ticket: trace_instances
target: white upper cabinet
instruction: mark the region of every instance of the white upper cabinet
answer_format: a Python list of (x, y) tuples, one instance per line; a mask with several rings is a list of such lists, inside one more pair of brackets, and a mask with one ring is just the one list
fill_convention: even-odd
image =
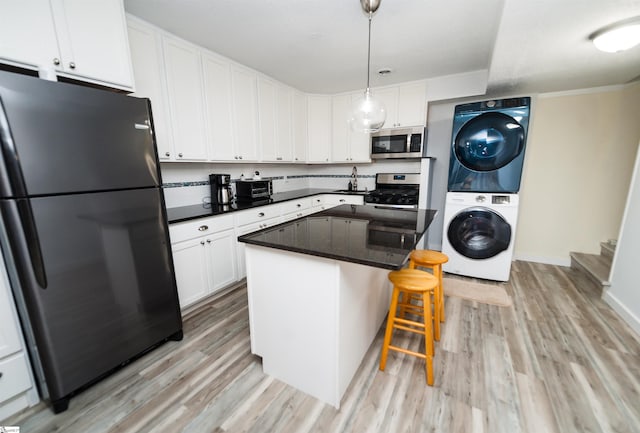
[(257, 111), (257, 74), (251, 70), (234, 65), (232, 65), (232, 87), (234, 123), (234, 131), (236, 155), (234, 155), (234, 160), (251, 161), (257, 161), (258, 126)]
[(206, 120), (210, 159), (217, 161), (233, 161), (237, 153), (235, 152), (232, 113), (231, 72), (230, 63), (207, 53), (203, 53), (202, 60), (204, 83), (204, 91), (206, 111)]
[(128, 16), (128, 30), (133, 70), (136, 86), (136, 92), (132, 95), (149, 98), (151, 102), (155, 136), (159, 160), (171, 160), (174, 155), (166, 88), (162, 50), (162, 43), (160, 34), (147, 26)]
[(258, 90), (258, 112), (260, 137), (261, 161), (276, 161), (278, 156), (277, 141), (277, 92), (276, 83), (270, 80), (260, 77), (257, 82)]
[(278, 83), (277, 88), (277, 122), (276, 120), (277, 131), (276, 135), (277, 141), (277, 152), (276, 161), (288, 162), (292, 162), (293, 132), (293, 104), (294, 92), (292, 88)]
[(201, 161), (207, 159), (207, 151), (205, 131), (202, 75), (199, 50), (194, 46), (183, 41), (163, 36), (163, 43), (169, 101), (172, 124), (173, 140), (177, 160), (190, 160)]
[(348, 122), (349, 115), (355, 99), (361, 96), (361, 93), (347, 94), (337, 95), (332, 98), (332, 142), (331, 151), (332, 161), (336, 163), (370, 162), (369, 138), (369, 134), (353, 131)]
[(383, 102), (387, 111), (386, 121), (383, 128), (388, 128), (425, 125), (426, 121), (426, 81), (419, 81), (373, 90), (374, 96)]
[(307, 114), (307, 96), (303, 93), (295, 90), (293, 97), (293, 136), (292, 159), (295, 162), (306, 162), (307, 158), (308, 137), (307, 122), (308, 117)]
[(333, 162), (349, 162), (351, 158), (351, 153), (349, 147), (350, 130), (351, 130), (348, 120), (351, 99), (349, 94), (337, 95), (332, 97), (332, 139), (331, 154)]
[(398, 126), (422, 126), (426, 124), (426, 109), (427, 87), (425, 81), (410, 83), (398, 85), (398, 99), (397, 118)]
[(332, 135), (332, 100), (331, 96), (319, 95), (310, 95), (308, 98), (308, 162), (319, 163), (325, 163), (330, 161), (330, 155)]
[(121, 0), (88, 1), (84, 0), (0, 0), (0, 59), (5, 62), (34, 69), (41, 68), (54, 68), (58, 74), (82, 80), (128, 90), (133, 90), (133, 80), (123, 5)]

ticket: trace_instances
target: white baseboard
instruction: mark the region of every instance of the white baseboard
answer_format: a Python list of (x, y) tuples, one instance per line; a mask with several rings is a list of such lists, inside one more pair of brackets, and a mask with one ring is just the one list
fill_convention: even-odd
[(632, 328), (640, 336), (640, 318), (639, 318), (623, 304), (619, 301), (617, 297), (611, 293), (611, 290), (607, 290), (603, 297), (604, 301)]
[(519, 254), (515, 253), (514, 256), (514, 260), (528, 261), (531, 262), (547, 264), (568, 267), (572, 264), (570, 258), (564, 258), (552, 257), (540, 256), (524, 254)]

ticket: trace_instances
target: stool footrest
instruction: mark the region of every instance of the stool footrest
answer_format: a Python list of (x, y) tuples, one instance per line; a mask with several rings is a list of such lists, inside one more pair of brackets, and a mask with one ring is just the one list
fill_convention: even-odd
[(392, 350), (410, 355), (415, 356), (419, 358), (424, 359), (426, 360), (427, 356), (425, 354), (413, 351), (395, 346), (389, 344), (388, 348)]
[(425, 324), (420, 322), (417, 322), (397, 317), (394, 320), (394, 327), (400, 327), (395, 323), (400, 323), (404, 325), (409, 325), (413, 326), (418, 327), (424, 330), (425, 328)]

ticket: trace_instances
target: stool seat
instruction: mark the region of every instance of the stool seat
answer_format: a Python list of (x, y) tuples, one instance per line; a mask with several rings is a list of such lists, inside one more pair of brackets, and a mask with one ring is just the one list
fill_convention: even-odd
[(410, 255), (410, 260), (414, 261), (417, 264), (434, 265), (447, 263), (449, 259), (448, 256), (440, 252), (432, 250), (413, 250)]
[(404, 269), (397, 271), (393, 271), (389, 273), (388, 277), (391, 282), (402, 290), (408, 290), (422, 293), (426, 291), (434, 290), (438, 283), (437, 278), (423, 271), (415, 269)]
[[(415, 250), (410, 253), (409, 259), (409, 268), (414, 269), (417, 267), (430, 268), (439, 281), (439, 284), (436, 290), (436, 304), (439, 309), (439, 321), (444, 322), (445, 320), (444, 297), (444, 289), (442, 280), (443, 276), (442, 265), (448, 262), (449, 260), (448, 256), (438, 251), (430, 250)], [(436, 340), (440, 340), (440, 328), (438, 323), (435, 330), (436, 332)]]
[[(435, 291), (439, 284), (438, 278), (424, 271), (406, 268), (398, 271), (393, 271), (388, 274), (388, 278), (393, 284), (393, 292), (386, 327), (380, 362), (380, 370), (384, 371), (389, 349), (425, 359), (426, 381), (428, 385), (433, 385), (434, 380), (433, 373), (434, 338), (433, 328), (434, 322), (439, 324), (439, 310), (434, 302), (434, 309), (435, 321), (432, 317), (432, 305), (431, 298), (432, 294), (435, 300), (437, 296)], [(421, 353), (400, 347), (391, 344), (392, 336), (394, 329), (412, 332), (425, 336), (425, 352)], [(406, 318), (403, 313), (408, 310), (412, 314), (423, 318), (423, 322)], [(412, 295), (423, 303), (419, 306), (411, 303)], [(401, 311), (400, 315), (395, 314), (399, 306)]]

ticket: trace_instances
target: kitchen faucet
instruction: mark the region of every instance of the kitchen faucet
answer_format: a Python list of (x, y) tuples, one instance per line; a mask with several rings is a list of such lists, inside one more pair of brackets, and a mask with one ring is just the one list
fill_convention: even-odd
[(357, 170), (356, 166), (353, 166), (351, 175), (352, 181), (351, 180), (352, 185), (352, 189), (355, 191), (357, 191)]

